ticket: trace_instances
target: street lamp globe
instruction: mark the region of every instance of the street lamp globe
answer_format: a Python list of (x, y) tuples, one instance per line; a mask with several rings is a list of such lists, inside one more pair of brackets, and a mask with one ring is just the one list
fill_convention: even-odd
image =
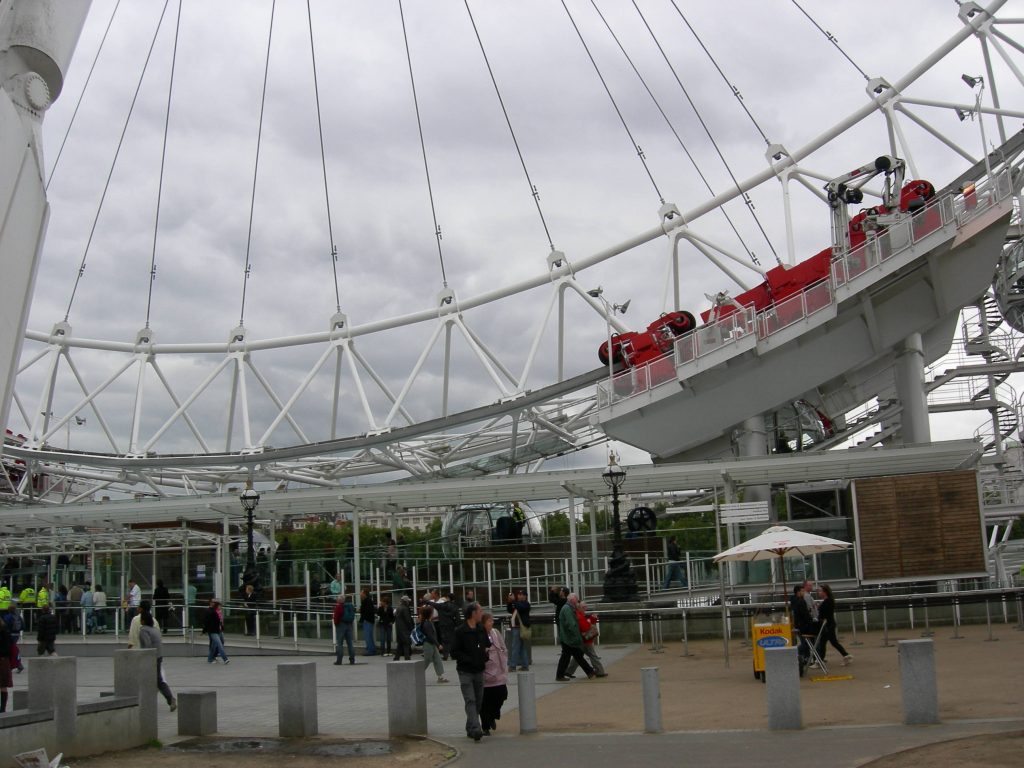
[(617, 459), (614, 453), (609, 453), (609, 463), (607, 469), (601, 474), (607, 486), (614, 492), (621, 488), (626, 476), (625, 470), (618, 464)]
[(252, 513), (259, 503), (261, 497), (258, 491), (250, 487), (245, 489), (239, 496), (240, 501), (243, 508), (247, 513)]

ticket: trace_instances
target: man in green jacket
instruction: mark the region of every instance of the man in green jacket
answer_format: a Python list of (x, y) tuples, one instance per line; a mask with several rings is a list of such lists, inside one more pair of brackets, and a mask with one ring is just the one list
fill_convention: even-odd
[(596, 676), (593, 668), (586, 659), (584, 653), (584, 642), (579, 627), (574, 607), (576, 600), (575, 594), (570, 594), (568, 600), (561, 605), (557, 615), (558, 637), (561, 647), (561, 652), (556, 671), (556, 681), (563, 682), (570, 680), (566, 675), (566, 670), (570, 659), (574, 659), (590, 680)]

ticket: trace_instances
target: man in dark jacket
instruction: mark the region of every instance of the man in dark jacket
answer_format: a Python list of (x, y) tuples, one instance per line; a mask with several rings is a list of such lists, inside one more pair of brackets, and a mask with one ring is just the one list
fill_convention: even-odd
[(812, 617), (804, 596), (804, 586), (801, 584), (794, 587), (790, 605), (793, 618), (793, 625), (800, 637), (798, 649), (800, 672), (802, 676), (809, 659), (810, 649), (806, 636), (815, 636), (817, 632), (817, 624)]
[(451, 599), (441, 598), (435, 601), (434, 606), (438, 616), (437, 627), (440, 641), (444, 651), (442, 656), (444, 660), (448, 660), (456, 626), (459, 622), (459, 608)]
[(483, 610), (477, 602), (471, 602), (466, 607), (466, 621), (455, 630), (451, 654), (456, 660), (461, 690), (465, 706), (467, 736), (479, 742), (483, 735), (479, 716), (479, 712), (483, 697), (483, 674), (487, 659), (487, 650), (490, 646), (490, 641), (482, 625)]
[(364, 656), (372, 656), (376, 655), (376, 648), (374, 640), (374, 629), (376, 617), (376, 607), (372, 599), (369, 595), (368, 589), (362, 588), (361, 593), (360, 618), (362, 625), (365, 648)]
[(414, 628), (414, 624), (410, 607), (411, 599), (406, 595), (402, 595), (395, 613), (396, 648), (394, 658), (395, 662), (402, 657), (406, 660), (411, 660), (411, 634)]
[(37, 635), (37, 655), (55, 655), (55, 642), (59, 629), (59, 624), (57, 618), (52, 612), (48, 606), (44, 606), (43, 608), (39, 609), (40, 613), (36, 627)]

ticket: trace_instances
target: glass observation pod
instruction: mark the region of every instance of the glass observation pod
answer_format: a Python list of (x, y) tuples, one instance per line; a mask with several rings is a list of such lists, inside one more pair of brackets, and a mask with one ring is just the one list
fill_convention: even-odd
[(469, 505), (457, 507), (446, 514), (442, 524), (442, 538), (443, 550), (446, 557), (460, 557), (464, 548), (494, 545), (540, 542), (543, 536), (542, 525), (527, 503), (501, 503), (490, 505)]

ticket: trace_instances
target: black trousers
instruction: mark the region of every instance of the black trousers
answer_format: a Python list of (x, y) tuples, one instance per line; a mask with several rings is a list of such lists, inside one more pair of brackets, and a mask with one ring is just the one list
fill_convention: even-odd
[(482, 702), (480, 710), (481, 727), (486, 730), (492, 730), (496, 728), (496, 722), (501, 716), (501, 708), (508, 696), (508, 692), (506, 684), (484, 688)]
[(567, 645), (563, 643), (561, 645), (561, 654), (557, 665), (556, 674), (556, 678), (561, 678), (565, 676), (570, 659), (575, 659), (576, 662), (588, 677), (594, 675), (594, 670), (587, 660), (585, 656), (582, 648)]

